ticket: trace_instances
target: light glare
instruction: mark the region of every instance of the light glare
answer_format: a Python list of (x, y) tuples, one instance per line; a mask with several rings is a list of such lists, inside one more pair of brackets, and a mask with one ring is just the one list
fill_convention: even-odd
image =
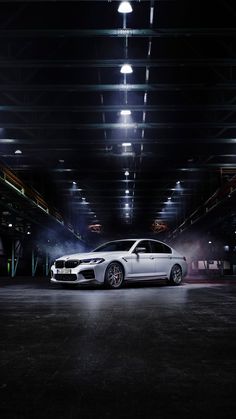
[(120, 72), (123, 74), (129, 74), (133, 72), (132, 68), (129, 64), (126, 64), (122, 65)]
[(131, 111), (129, 110), (122, 110), (120, 114), (123, 116), (127, 116), (131, 115)]
[(127, 1), (122, 1), (119, 6), (118, 11), (120, 13), (125, 13), (123, 14), (130, 13), (131, 13), (133, 9), (132, 8), (131, 4)]

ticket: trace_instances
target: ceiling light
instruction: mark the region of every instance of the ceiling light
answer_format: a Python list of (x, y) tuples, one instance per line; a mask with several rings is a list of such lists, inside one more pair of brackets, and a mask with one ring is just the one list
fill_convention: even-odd
[(210, 244), (212, 244), (212, 241), (207, 242)]
[(133, 72), (131, 65), (127, 64), (123, 64), (125, 65), (122, 65), (120, 72), (123, 74), (129, 74)]
[(129, 147), (133, 144), (126, 142), (128, 143), (122, 143), (122, 147)]
[(119, 113), (123, 116), (127, 116), (131, 115), (131, 111), (129, 110), (123, 110)]
[(10, 224), (9, 222), (8, 227), (12, 227), (13, 226), (11, 222)]
[(21, 155), (22, 153), (22, 151), (18, 149), (17, 150), (16, 149), (14, 153), (17, 155)]
[(125, 207), (128, 208), (129, 206), (128, 202), (127, 204), (126, 202)]
[(179, 185), (180, 183), (180, 181), (178, 181), (175, 183)]
[(129, 176), (129, 171), (127, 169), (125, 172), (125, 176)]
[(169, 202), (171, 199), (171, 197), (168, 197)]
[(129, 194), (129, 190), (125, 190), (125, 194)]
[(122, 1), (119, 6), (118, 11), (120, 13), (131, 13), (132, 11), (133, 10), (131, 5), (130, 2), (126, 1)]
[(76, 182), (75, 181), (71, 182), (74, 184), (72, 185), (76, 185)]
[(31, 235), (31, 232), (29, 231), (27, 231), (27, 235)]
[(85, 201), (87, 199), (84, 197), (82, 197), (82, 200)]

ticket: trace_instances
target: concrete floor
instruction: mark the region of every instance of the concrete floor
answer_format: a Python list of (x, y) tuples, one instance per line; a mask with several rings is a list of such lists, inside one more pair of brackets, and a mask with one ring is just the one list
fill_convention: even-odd
[(146, 284), (130, 285), (123, 289), (114, 291), (94, 288), (68, 290), (50, 286), (46, 280), (0, 280), (0, 418), (20, 419), (57, 418), (168, 418), (172, 417), (189, 418), (235, 418), (236, 400), (235, 372), (236, 368), (236, 317), (236, 283), (186, 283), (179, 287)]

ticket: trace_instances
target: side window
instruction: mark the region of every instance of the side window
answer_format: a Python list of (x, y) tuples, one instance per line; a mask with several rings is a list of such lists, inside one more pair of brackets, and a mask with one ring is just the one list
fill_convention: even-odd
[(163, 253), (167, 253), (171, 254), (172, 252), (171, 248), (165, 244), (162, 243), (163, 249)]
[(152, 251), (154, 253), (163, 253), (164, 251), (163, 252), (163, 247), (162, 243), (155, 241), (151, 241)]
[(155, 241), (151, 241), (152, 251), (154, 253), (166, 253), (171, 254), (172, 252), (171, 248), (165, 244), (160, 242)]
[(139, 242), (137, 246), (135, 247), (141, 247), (146, 249), (146, 251), (142, 253), (149, 253), (153, 252), (151, 250), (150, 242), (148, 240), (144, 240), (140, 242)]

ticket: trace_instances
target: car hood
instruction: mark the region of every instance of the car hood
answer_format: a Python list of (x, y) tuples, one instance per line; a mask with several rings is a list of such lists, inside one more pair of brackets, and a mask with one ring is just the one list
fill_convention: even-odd
[(77, 259), (82, 260), (80, 259), (99, 258), (107, 258), (120, 257), (125, 256), (129, 254), (129, 252), (122, 252), (119, 251), (115, 252), (96, 252), (82, 253), (78, 253), (69, 255), (65, 255), (61, 257), (56, 259), (57, 260), (72, 260)]

